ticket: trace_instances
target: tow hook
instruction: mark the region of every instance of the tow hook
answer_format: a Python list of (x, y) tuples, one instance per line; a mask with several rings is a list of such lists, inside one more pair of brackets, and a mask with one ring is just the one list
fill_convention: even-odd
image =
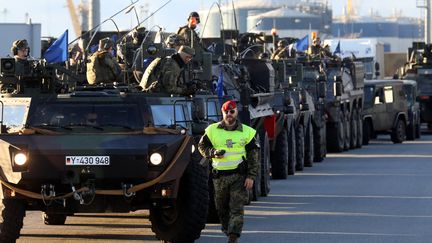
[(71, 188), (73, 193), (73, 197), (76, 201), (80, 201), (80, 204), (84, 203), (83, 202), (82, 196), (77, 192), (73, 184), (71, 184)]
[(41, 194), (44, 198), (55, 197), (56, 195), (55, 190), (55, 186), (51, 184), (43, 184), (41, 187)]
[(123, 193), (126, 198), (127, 198), (137, 195), (135, 194), (137, 193), (133, 192), (128, 193), (127, 191), (134, 186), (132, 185), (134, 184), (123, 184), (122, 182)]

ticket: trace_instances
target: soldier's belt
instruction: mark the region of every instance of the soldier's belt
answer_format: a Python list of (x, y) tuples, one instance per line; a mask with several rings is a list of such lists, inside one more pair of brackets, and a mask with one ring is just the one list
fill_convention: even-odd
[(239, 168), (235, 168), (237, 169), (229, 170), (220, 170), (212, 169), (212, 173), (214, 178), (216, 178), (222, 176), (227, 176), (237, 174), (241, 173), (240, 172)]

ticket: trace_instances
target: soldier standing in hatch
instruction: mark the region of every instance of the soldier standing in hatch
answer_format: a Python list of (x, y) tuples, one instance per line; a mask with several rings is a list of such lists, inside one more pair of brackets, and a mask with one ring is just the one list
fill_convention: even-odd
[(286, 40), (282, 39), (283, 40), (279, 40), (277, 44), (277, 48), (272, 55), (271, 58), (276, 60), (288, 58), (295, 57), (296, 53), (294, 49), (287, 46), (288, 42)]
[(162, 58), (157, 58), (151, 62), (145, 71), (140, 83), (140, 85), (145, 92), (165, 92), (170, 94), (185, 95), (190, 95), (196, 93), (196, 84), (185, 84), (184, 82), (183, 75), (185, 67), (192, 59), (195, 54), (195, 50), (187, 46), (181, 46), (176, 54)]
[(185, 41), (185, 45), (189, 46), (193, 48), (197, 51), (199, 51), (199, 49), (205, 50), (202, 45), (201, 40), (195, 30), (197, 26), (200, 22), (200, 17), (198, 13), (196, 12), (191, 12), (187, 20), (188, 20), (188, 24), (182, 27), (181, 26), (177, 32), (178, 36), (179, 34)]
[(213, 180), (215, 191), (215, 203), (222, 226), (222, 230), (228, 237), (228, 243), (235, 243), (241, 234), (243, 225), (244, 205), (247, 200), (248, 196), (247, 190), (253, 189), (252, 188), (260, 166), (259, 161), (259, 146), (255, 138), (256, 131), (252, 128), (243, 124), (237, 119), (238, 115), (237, 105), (235, 101), (226, 101), (222, 107), (223, 121), (210, 125), (206, 130), (198, 145), (199, 150), (203, 157), (212, 158), (212, 166)]
[(321, 41), (319, 37), (315, 37), (317, 38), (313, 39), (312, 45), (309, 50), (309, 54), (313, 57), (323, 57), (323, 47), (321, 45)]
[(31, 72), (30, 62), (28, 61), (29, 51), (30, 51), (27, 40), (25, 39), (21, 39), (23, 40), (18, 40), (14, 41), (12, 46), (11, 51), (14, 56), (15, 62), (15, 72), (16, 76), (29, 75)]
[(110, 83), (120, 80), (121, 69), (115, 58), (111, 55), (114, 47), (114, 42), (108, 37), (100, 40), (99, 43), (98, 51), (93, 54), (90, 58), (90, 62), (87, 65), (87, 80), (89, 84)]

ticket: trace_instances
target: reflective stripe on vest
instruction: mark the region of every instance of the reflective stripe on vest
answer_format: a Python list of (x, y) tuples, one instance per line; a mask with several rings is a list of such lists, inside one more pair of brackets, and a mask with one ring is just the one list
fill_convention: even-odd
[(248, 126), (242, 124), (243, 131), (234, 130), (232, 131), (228, 131), (224, 129), (218, 127), (219, 123), (216, 123), (209, 126), (206, 130), (206, 134), (215, 149), (221, 150), (222, 149), (226, 151), (223, 158), (212, 158), (212, 165), (214, 169), (221, 170), (232, 170), (237, 168), (239, 164), (243, 161), (242, 157), (246, 157), (246, 153), (245, 146), (255, 137), (256, 131), (252, 128)]

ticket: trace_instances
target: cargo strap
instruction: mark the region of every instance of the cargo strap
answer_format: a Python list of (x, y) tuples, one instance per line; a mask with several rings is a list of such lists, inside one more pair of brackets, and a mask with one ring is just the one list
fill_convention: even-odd
[[(180, 147), (171, 162), (167, 169), (159, 176), (153, 180), (136, 185), (126, 190), (126, 194), (134, 193), (150, 187), (160, 182), (172, 168), (176, 164), (178, 160), (185, 150), (191, 139), (190, 135), (185, 137)], [(91, 190), (87, 187), (83, 187), (73, 192), (71, 192), (61, 196), (51, 197), (45, 197), (38, 193), (33, 192), (16, 187), (5, 181), (0, 180), (1, 184), (13, 191), (26, 197), (34, 199), (45, 200), (56, 200), (63, 199), (71, 197), (76, 193), (87, 192)], [(125, 195), (125, 191), (122, 189), (114, 190), (97, 190), (94, 192), (98, 195), (102, 195), (121, 196)]]

